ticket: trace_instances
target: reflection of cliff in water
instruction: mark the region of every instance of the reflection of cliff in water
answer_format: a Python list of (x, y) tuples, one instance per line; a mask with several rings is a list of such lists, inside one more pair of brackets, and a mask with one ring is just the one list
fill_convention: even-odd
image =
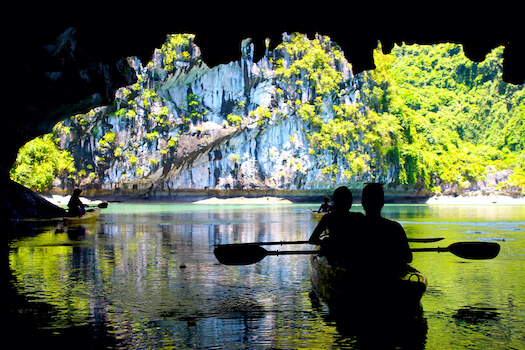
[[(64, 227), (64, 232), (57, 232), (54, 226), (43, 228), (29, 236), (12, 240), (9, 256), (13, 282), (13, 293), (17, 293), (17, 304), (12, 311), (17, 337), (30, 346), (50, 343), (59, 348), (79, 339), (85, 340), (79, 347), (115, 346), (153, 348), (170, 345), (178, 347), (219, 346), (251, 343), (266, 347), (280, 343), (287, 344), (299, 343), (306, 340), (290, 329), (309, 329), (319, 322), (319, 315), (307, 313), (301, 308), (307, 300), (308, 283), (298, 283), (307, 272), (307, 265), (285, 259), (271, 260), (254, 267), (225, 267), (217, 264), (212, 252), (214, 244), (226, 241), (280, 240), (285, 236), (292, 240), (310, 229), (305, 224), (290, 220), (280, 208), (249, 210), (206, 208), (189, 212), (184, 206), (160, 205), (150, 215), (141, 210), (116, 215), (104, 214), (99, 223), (81, 228)], [(21, 329), (36, 337), (23, 337)]]

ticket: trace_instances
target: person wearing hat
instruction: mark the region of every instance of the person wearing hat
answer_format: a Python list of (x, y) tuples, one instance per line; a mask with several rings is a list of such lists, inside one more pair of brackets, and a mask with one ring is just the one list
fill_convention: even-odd
[(84, 204), (81, 202), (79, 197), (82, 191), (82, 190), (78, 189), (78, 188), (74, 190), (69, 202), (68, 203), (68, 216), (72, 217), (75, 216), (80, 216), (84, 215), (86, 211), (85, 208)]

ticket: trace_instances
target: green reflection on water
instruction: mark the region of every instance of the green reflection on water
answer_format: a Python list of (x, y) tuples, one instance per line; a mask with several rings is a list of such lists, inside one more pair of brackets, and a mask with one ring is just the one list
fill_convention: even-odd
[[(279, 348), (355, 348), (354, 340), (340, 335), (334, 322), (329, 319), (325, 305), (315, 306), (308, 296), (310, 289), (307, 258), (299, 256), (269, 257), (254, 266), (229, 267), (218, 265), (212, 254), (214, 243), (291, 240), (305, 240), (317, 223), (311, 216), (294, 209), (306, 209), (309, 205), (282, 207), (260, 206), (202, 206), (163, 204), (131, 205), (111, 205), (97, 223), (80, 231), (66, 228), (66, 232), (56, 232), (55, 227), (42, 228), (31, 237), (17, 238), (10, 243), (9, 261), (16, 288), (29, 302), (50, 305), (51, 309), (39, 326), (53, 331), (86, 326), (100, 328), (118, 345), (130, 348), (193, 347), (240, 347), (247, 344)], [(447, 207), (408, 205), (403, 206), (389, 205), (384, 210), (386, 216), (401, 222), (409, 237), (445, 237), (439, 245), (445, 246), (455, 241), (472, 240), (498, 241), (502, 246), (500, 257), (487, 261), (466, 261), (448, 254), (420, 253), (415, 255), (414, 266), (429, 278), (429, 288), (422, 301), (428, 323), (426, 349), (489, 348), (493, 349), (524, 348), (525, 281), (525, 208), (509, 206)]]

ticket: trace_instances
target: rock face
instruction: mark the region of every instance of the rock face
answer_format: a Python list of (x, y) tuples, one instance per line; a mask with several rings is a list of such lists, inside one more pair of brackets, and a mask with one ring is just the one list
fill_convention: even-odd
[(39, 195), (33, 192), (21, 185), (12, 181), (8, 181), (3, 187), (2, 191), (0, 194), (0, 203), (5, 203), (0, 214), (0, 221), (6, 223), (9, 219), (18, 218), (56, 218), (65, 216), (67, 211), (49, 202)]
[(446, 184), (439, 182), (438, 184), (441, 189), (443, 195), (459, 196), (459, 195), (472, 197), (475, 196), (491, 196), (502, 195), (516, 197), (522, 197), (521, 188), (517, 187), (502, 187), (501, 184), (507, 182), (513, 171), (508, 170), (501, 170), (499, 171), (488, 165), (487, 171), (482, 180), (457, 184)]
[(52, 205), (36, 194), (9, 180), (9, 172), (14, 162), (19, 148), (34, 137), (50, 132), (56, 123), (77, 113), (85, 113), (98, 106), (111, 103), (118, 88), (136, 82), (136, 77), (126, 58), (120, 58), (113, 61), (104, 61), (92, 58), (79, 41), (76, 28), (66, 28), (56, 32), (56, 36), (39, 33), (31, 34), (24, 38), (24, 43), (18, 42), (5, 52), (9, 62), (1, 62), (5, 68), (0, 88), (0, 98), (5, 109), (2, 115), (2, 128), (0, 132), (0, 146), (2, 153), (0, 160), (0, 182), (4, 189), (0, 198), (0, 218), (19, 218), (30, 217), (35, 218), (64, 216), (64, 210)]
[[(395, 182), (398, 170), (396, 164), (380, 165), (382, 158), (367, 139), (366, 111), (361, 94), (362, 76), (353, 76), (350, 66), (337, 46), (327, 38), (319, 36), (313, 40), (301, 35), (283, 35), (283, 44), (273, 51), (268, 50), (258, 62), (253, 59), (253, 45), (249, 40), (242, 42), (242, 59), (212, 68), (202, 62), (199, 48), (193, 44), (193, 36), (170, 36), (166, 44), (156, 51), (151, 62), (144, 64), (137, 59), (131, 63), (139, 78), (139, 83), (119, 90), (113, 106), (96, 109), (87, 114), (73, 117), (63, 123), (61, 146), (70, 150), (82, 168), (75, 185), (115, 190), (148, 189), (167, 192), (178, 189), (289, 189), (294, 190), (327, 189), (342, 183), (360, 183), (368, 181)], [(319, 125), (339, 119), (351, 119), (356, 126), (352, 140), (343, 151), (320, 143), (338, 141), (326, 139)], [(55, 181), (54, 188), (72, 187), (71, 180)]]

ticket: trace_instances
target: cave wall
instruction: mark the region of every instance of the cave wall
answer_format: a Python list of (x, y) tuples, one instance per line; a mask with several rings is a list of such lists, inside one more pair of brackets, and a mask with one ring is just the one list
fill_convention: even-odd
[(103, 104), (110, 104), (116, 91), (120, 86), (133, 83), (136, 79), (134, 72), (129, 66), (126, 58), (121, 58), (115, 61), (108, 63), (92, 59), (79, 42), (77, 29), (71, 27), (66, 29), (47, 45), (30, 47), (23, 60), (8, 65), (2, 83), (1, 99), (4, 110), (1, 121), (3, 125), (0, 146), (3, 152), (0, 162), (0, 174), (6, 176), (14, 161), (18, 148), (36, 136), (49, 132), (56, 123), (72, 115), (88, 111)]

